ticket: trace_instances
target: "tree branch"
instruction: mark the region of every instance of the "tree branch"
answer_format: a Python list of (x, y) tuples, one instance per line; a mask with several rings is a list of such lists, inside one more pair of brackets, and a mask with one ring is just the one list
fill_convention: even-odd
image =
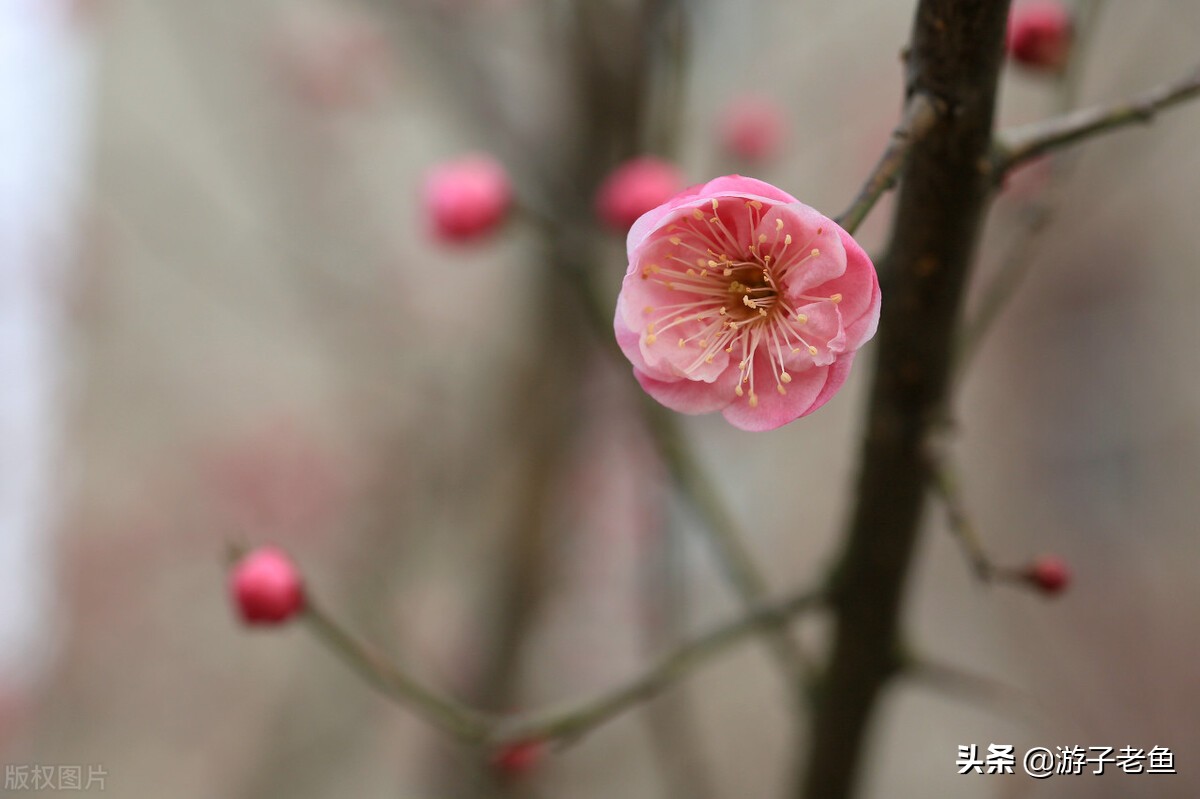
[(1200, 66), (1196, 66), (1185, 78), (1155, 88), (1122, 102), (1080, 110), (1001, 134), (991, 157), (993, 177), (998, 182), (1006, 172), (1023, 163), (1051, 151), (1063, 148), (1100, 134), (1134, 124), (1151, 122), (1160, 111), (1200, 95)]
[(389, 662), (384, 656), (346, 631), (310, 599), (303, 620), (328, 648), (368, 682), (389, 697), (405, 705), (439, 729), (462, 742), (477, 745), (533, 740), (549, 741), (577, 738), (621, 713), (656, 696), (705, 663), (751, 635), (784, 625), (797, 615), (818, 606), (824, 600), (821, 591), (805, 590), (773, 603), (758, 606), (744, 616), (721, 625), (682, 644), (645, 671), (619, 687), (563, 710), (551, 711), (504, 720), (484, 715), (428, 688)]
[(681, 645), (644, 672), (618, 688), (565, 710), (548, 712), (531, 718), (514, 720), (504, 725), (497, 737), (502, 740), (526, 740), (573, 739), (591, 730), (629, 708), (654, 697), (718, 654), (747, 637), (759, 633), (765, 628), (776, 629), (798, 614), (816, 607), (823, 600), (820, 592), (808, 590), (798, 593), (781, 601), (759, 607), (739, 619), (721, 625)]
[[(702, 519), (707, 539), (726, 578), (748, 610), (761, 605), (768, 596), (767, 584), (742, 540), (738, 525), (720, 500), (718, 490), (687, 447), (675, 416), (647, 395), (642, 394), (644, 416), (662, 456), (681, 495)], [(770, 638), (771, 650), (784, 671), (785, 677), (793, 682), (801, 678), (811, 677), (812, 666), (802, 650), (786, 629), (777, 624), (763, 630)]]
[(367, 681), (389, 697), (409, 707), (427, 721), (452, 736), (465, 742), (480, 743), (486, 739), (491, 723), (487, 717), (423, 686), (415, 679), (395, 666), (385, 657), (347, 632), (310, 599), (303, 619), (316, 636), (336, 655)]
[(909, 98), (923, 93), (938, 98), (948, 109), (911, 149), (884, 265), (892, 281), (880, 317), (874, 379), (866, 422), (858, 489), (830, 600), (835, 619), (833, 651), (827, 672), (818, 689), (807, 768), (797, 784), (796, 795), (805, 799), (845, 799), (852, 795), (861, 767), (865, 737), (880, 691), (902, 667), (900, 618), (905, 587), (931, 475), (925, 448), (929, 432), (941, 416), (948, 390), (954, 338), (970, 264), (975, 251), (991, 186), (986, 166), (1008, 8), (1007, 0), (920, 0), (914, 21), (907, 88)]
[(835, 218), (836, 222), (849, 233), (853, 234), (883, 194), (894, 186), (905, 163), (909, 151), (933, 126), (940, 111), (936, 99), (923, 92), (918, 92), (906, 103), (901, 122), (894, 130), (887, 147), (873, 170), (848, 208)]
[(943, 504), (951, 531), (960, 545), (977, 577), (984, 582), (989, 582), (997, 575), (997, 569), (988, 556), (961, 495), (956, 472), (945, 453), (935, 453), (931, 451), (930, 456), (933, 479), (932, 483)]

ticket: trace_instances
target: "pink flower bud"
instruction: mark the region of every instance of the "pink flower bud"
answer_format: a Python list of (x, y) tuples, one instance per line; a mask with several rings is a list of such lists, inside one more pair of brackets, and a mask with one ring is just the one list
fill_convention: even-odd
[(596, 211), (603, 222), (615, 231), (626, 232), (640, 216), (670, 199), (684, 187), (684, 179), (678, 168), (672, 164), (656, 157), (645, 156), (626, 162), (614, 170), (599, 187), (596, 198)]
[(1052, 555), (1043, 555), (1032, 561), (1024, 574), (1025, 579), (1043, 593), (1047, 595), (1056, 595), (1064, 591), (1068, 586), (1071, 580), (1071, 573), (1066, 563), (1062, 558)]
[(778, 152), (785, 136), (786, 125), (782, 111), (775, 103), (763, 97), (745, 96), (730, 103), (723, 112), (719, 121), (718, 133), (721, 146), (729, 154), (747, 163), (758, 163), (774, 157)]
[(430, 170), (424, 182), (423, 199), (433, 233), (439, 239), (449, 242), (464, 242), (479, 238), (493, 231), (505, 219), (513, 203), (513, 192), (507, 172), (499, 162), (486, 154), (471, 154), (439, 165)]
[(880, 291), (876, 271), (863, 249), (838, 224), (776, 187), (735, 174), (692, 187), (638, 219), (627, 238), (629, 264), (618, 300), (614, 325), (617, 340), (642, 388), (666, 407), (685, 413), (721, 411), (728, 421), (742, 430), (761, 431), (777, 428), (822, 407), (846, 381), (857, 350), (875, 334), (880, 312)]
[(1064, 68), (1070, 54), (1073, 31), (1072, 19), (1067, 9), (1058, 2), (1045, 2), (1035, 1), (1019, 5), (1012, 10), (1009, 20), (1006, 46), (1011, 58), (1022, 65), (1038, 71), (1057, 72)]
[(533, 770), (541, 761), (545, 753), (545, 742), (535, 740), (510, 743), (503, 745), (494, 752), (491, 759), (492, 768), (502, 777), (512, 779), (524, 776)]
[(230, 588), (233, 599), (244, 621), (251, 625), (274, 625), (287, 621), (303, 609), (305, 602), (302, 580), (293, 562), (283, 551), (275, 547), (267, 546), (254, 550), (242, 558), (234, 567), (230, 576)]

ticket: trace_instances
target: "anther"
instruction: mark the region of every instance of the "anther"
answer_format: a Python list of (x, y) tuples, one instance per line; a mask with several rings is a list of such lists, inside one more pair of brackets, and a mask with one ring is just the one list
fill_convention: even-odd
[(777, 218), (775, 226), (777, 231), (782, 231), (784, 227), (784, 223), (781, 218)]
[(777, 384), (776, 388), (780, 395), (786, 395), (787, 391), (783, 384)]
[(792, 379), (791, 375), (785, 371), (780, 373), (780, 380), (784, 383), (791, 383)]
[(815, 356), (818, 354), (818, 350), (814, 345), (809, 345), (808, 348), (810, 355)]
[(784, 238), (785, 245), (789, 245), (791, 244), (793, 240), (791, 234), (786, 234)]
[(758, 404), (758, 398), (756, 392), (750, 392), (749, 399), (749, 404), (751, 408), (757, 408)]
[(829, 298), (831, 302), (836, 304), (841, 302), (843, 298), (843, 295), (839, 293), (835, 293)]

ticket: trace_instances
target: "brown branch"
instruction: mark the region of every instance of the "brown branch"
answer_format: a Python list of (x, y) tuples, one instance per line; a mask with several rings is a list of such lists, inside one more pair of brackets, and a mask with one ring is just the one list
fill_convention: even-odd
[(1001, 134), (999, 141), (991, 157), (994, 179), (998, 182), (1006, 172), (1023, 163), (1046, 153), (1078, 143), (1094, 136), (1135, 124), (1151, 122), (1160, 111), (1200, 95), (1200, 65), (1183, 78), (1155, 88), (1122, 102), (1080, 110)]
[(822, 594), (810, 590), (798, 593), (781, 601), (760, 606), (739, 619), (723, 624), (683, 644), (645, 671), (618, 688), (564, 710), (547, 712), (535, 717), (510, 721), (497, 736), (500, 740), (568, 740), (576, 738), (630, 708), (655, 697), (719, 653), (748, 637), (784, 624), (796, 615), (814, 608), (822, 601)]
[(1015, 717), (1028, 718), (1036, 717), (1039, 710), (1036, 698), (1024, 691), (989, 676), (974, 673), (958, 667), (924, 660), (914, 660), (905, 665), (902, 676), (914, 684), (946, 694), (960, 697), (965, 701)]
[(938, 103), (933, 97), (923, 92), (918, 92), (912, 96), (906, 104), (900, 124), (894, 129), (887, 147), (855, 198), (847, 209), (834, 220), (849, 233), (853, 234), (883, 194), (895, 186), (898, 176), (904, 165), (909, 151), (933, 126), (939, 113)]
[(384, 656), (346, 631), (310, 599), (303, 618), (307, 625), (328, 648), (368, 682), (391, 698), (407, 706), (430, 723), (453, 737), (466, 742), (482, 743), (486, 738), (492, 724), (488, 718), (446, 696), (436, 693), (394, 665)]
[(983, 582), (989, 582), (996, 576), (998, 571), (986, 552), (971, 516), (962, 497), (956, 471), (945, 453), (935, 453), (930, 446), (930, 455), (933, 480), (932, 484), (944, 507), (951, 532), (959, 543), (976, 576)]
[(954, 333), (961, 310), (968, 269), (976, 249), (990, 187), (985, 165), (992, 135), (992, 122), (1008, 7), (1006, 0), (921, 0), (916, 13), (909, 59), (908, 97), (925, 92), (944, 103), (947, 110), (911, 149), (884, 267), (892, 280), (879, 325), (876, 363), (862, 453), (858, 489), (830, 601), (835, 619), (833, 650), (826, 674), (818, 689), (807, 768), (795, 794), (806, 799), (848, 799), (861, 771), (865, 737), (880, 691), (902, 666), (900, 620), (903, 597), (931, 475), (924, 443), (940, 416), (948, 392)]
[[(769, 597), (766, 580), (745, 544), (738, 524), (720, 498), (720, 492), (687, 445), (675, 415), (647, 395), (641, 394), (644, 417), (660, 453), (681, 496), (701, 518), (705, 537), (725, 578), (748, 610), (761, 605)], [(812, 678), (812, 665), (797, 641), (779, 624), (762, 628), (772, 653), (786, 677), (796, 685), (797, 697), (806, 696), (806, 686), (797, 684), (799, 680)]]
[(816, 607), (824, 600), (822, 592), (807, 589), (773, 603), (760, 605), (741, 617), (721, 625), (682, 644), (645, 671), (614, 689), (564, 710), (543, 712), (501, 721), (492, 716), (485, 715), (431, 689), (390, 662), (386, 657), (348, 632), (310, 599), (303, 620), (328, 648), (368, 682), (389, 697), (405, 705), (439, 729), (462, 742), (477, 745), (534, 740), (554, 740), (575, 739), (629, 709), (660, 694), (700, 666), (746, 638), (768, 629), (784, 625), (797, 615)]

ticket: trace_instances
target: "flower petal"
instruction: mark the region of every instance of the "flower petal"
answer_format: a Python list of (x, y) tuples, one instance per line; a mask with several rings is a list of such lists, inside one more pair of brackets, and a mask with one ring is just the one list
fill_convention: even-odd
[(737, 378), (737, 370), (727, 370), (716, 383), (707, 383), (684, 379), (669, 381), (656, 379), (634, 367), (634, 376), (645, 391), (656, 400), (668, 408), (682, 413), (693, 414), (709, 413), (724, 408), (734, 394)]

